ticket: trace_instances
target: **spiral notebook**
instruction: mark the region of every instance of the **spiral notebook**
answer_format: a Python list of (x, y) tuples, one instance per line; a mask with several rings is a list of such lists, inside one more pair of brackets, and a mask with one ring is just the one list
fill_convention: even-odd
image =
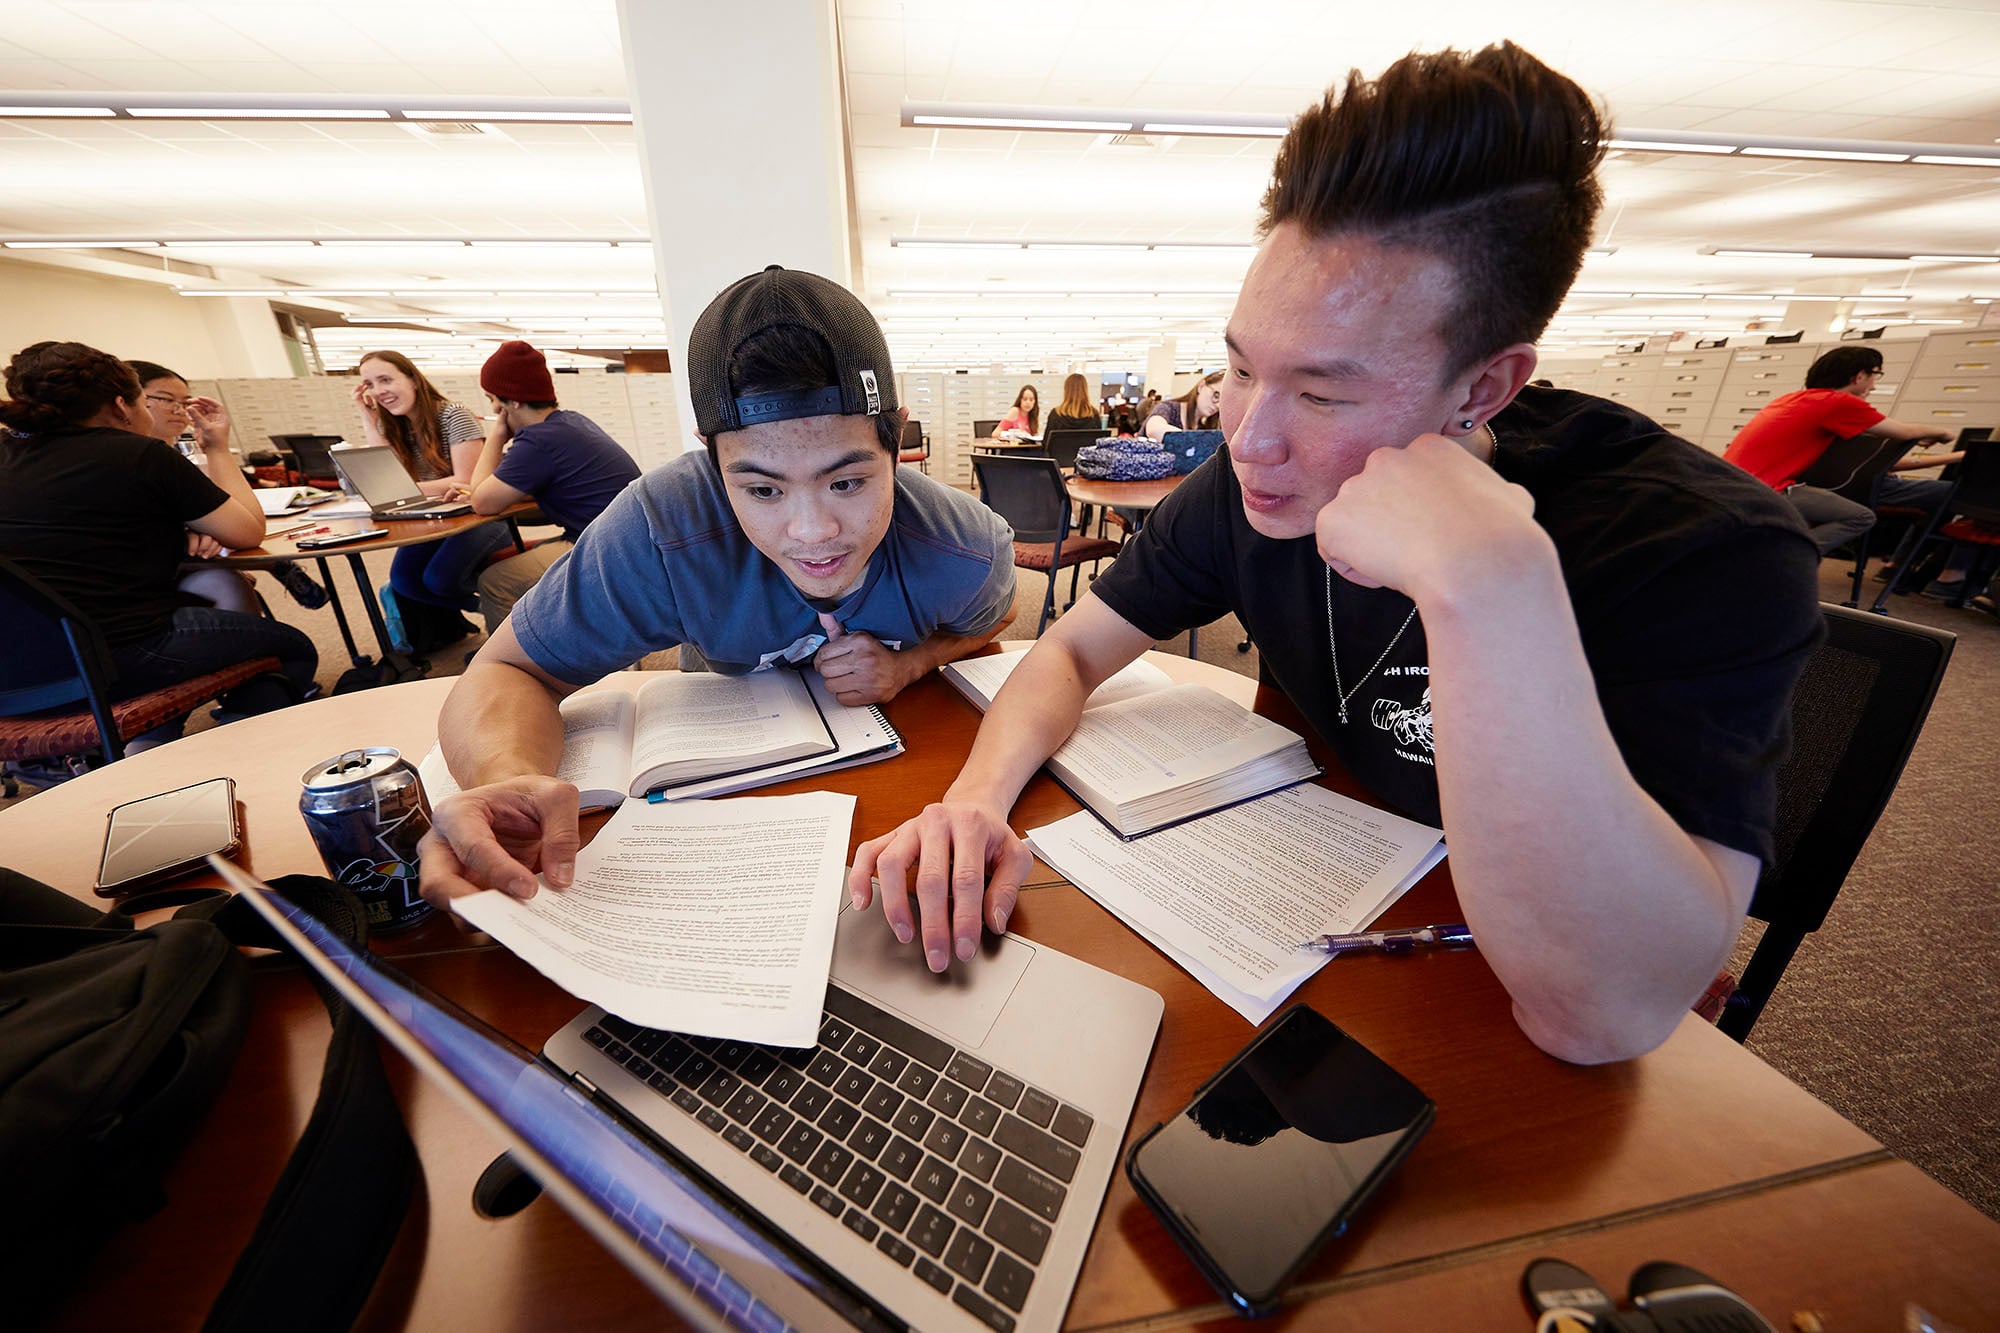
[[(632, 785), (630, 792), (656, 802), (725, 795), (789, 780), (889, 759), (904, 752), (903, 740), (880, 708), (870, 705), (850, 707), (835, 700), (816, 671), (761, 673), (735, 679), (752, 682), (765, 675), (791, 675), (802, 683), (831, 743), (804, 756), (650, 790)], [(636, 757), (632, 699), (650, 683), (673, 672), (621, 672), (607, 678), (600, 688), (579, 692), (562, 701), (565, 748), (556, 776), (579, 787), (584, 810), (614, 806), (627, 797), (630, 772), (647, 767), (643, 754)], [(418, 767), (426, 792), (433, 803), (462, 790), (435, 744)], [(727, 730), (727, 719), (715, 712), (706, 720)]]

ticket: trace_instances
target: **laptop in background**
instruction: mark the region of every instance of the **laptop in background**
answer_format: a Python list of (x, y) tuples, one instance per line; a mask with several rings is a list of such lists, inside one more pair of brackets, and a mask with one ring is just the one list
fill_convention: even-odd
[(517, 1148), (517, 1160), (611, 1251), (679, 1311), (699, 1299), (702, 1326), (911, 1328), (1009, 1333), (1059, 1329), (1112, 1174), (1164, 1006), (1156, 993), (1048, 948), (1010, 936), (988, 941), (981, 958), (934, 977), (917, 949), (897, 944), (878, 915), (841, 911), (819, 1044), (799, 1051), (640, 1029), (593, 1006), (549, 1040), (539, 1061), (338, 939), (219, 857), (216, 869), (254, 903), (343, 994), (380, 997), (357, 1005), (423, 1071), (474, 1104)]
[(1159, 446), (1174, 455), (1173, 467), (1175, 475), (1185, 475), (1192, 472), (1218, 450), (1224, 442), (1223, 432), (1219, 430), (1166, 431), (1161, 438)]
[(471, 512), (473, 506), (463, 501), (450, 501), (426, 496), (390, 446), (374, 446), (341, 450), (332, 455), (334, 465), (344, 480), (370, 507), (370, 516), (377, 520), (426, 519), (454, 516)]

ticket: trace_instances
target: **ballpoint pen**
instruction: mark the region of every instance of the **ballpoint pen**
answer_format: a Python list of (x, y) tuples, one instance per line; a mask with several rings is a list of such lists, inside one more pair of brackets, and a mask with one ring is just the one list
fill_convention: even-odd
[(1391, 954), (1402, 954), (1433, 947), (1466, 947), (1474, 944), (1469, 925), (1456, 923), (1345, 934), (1323, 935), (1297, 945), (1298, 950), (1322, 953), (1333, 956), (1352, 951), (1373, 950)]

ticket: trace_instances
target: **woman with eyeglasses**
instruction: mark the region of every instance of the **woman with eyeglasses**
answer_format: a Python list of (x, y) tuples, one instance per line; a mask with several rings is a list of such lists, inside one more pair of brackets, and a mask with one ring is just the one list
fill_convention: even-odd
[[(221, 404), (210, 398), (192, 396), (187, 381), (176, 372), (150, 361), (134, 359), (127, 362), (140, 378), (142, 393), (153, 417), (153, 429), (146, 433), (176, 448), (183, 434), (193, 430), (196, 450), (188, 456), (210, 479), (240, 477), (230, 446), (230, 421)], [(184, 572), (179, 582), (180, 590), (220, 608), (254, 615), (262, 612), (249, 576), (229, 569), (215, 568)], [(327, 592), (295, 563), (287, 561), (269, 570), (299, 603), (310, 610), (326, 604)], [(192, 531), (188, 535), (188, 555), (202, 559), (214, 557), (224, 548), (213, 538)]]
[[(484, 448), (485, 432), (477, 417), (462, 405), (448, 400), (406, 356), (386, 349), (363, 356), (354, 395), (370, 445), (391, 447), (426, 496), (449, 497), (468, 492), (473, 471)], [(477, 581), (488, 560), (513, 541), (504, 524), (484, 524), (438, 541), (398, 548), (391, 564), (390, 583), (396, 596), (461, 612), (478, 607)]]
[[(225, 697), (224, 708), (241, 713), (269, 711), (304, 698), (313, 685), (318, 656), (311, 640), (297, 629), (267, 618), (195, 604), (176, 588), (190, 533), (239, 549), (260, 544), (266, 520), (239, 471), (219, 467), (212, 478), (157, 437), (151, 406), (132, 367), (105, 352), (75, 342), (41, 342), (17, 352), (5, 370), (5, 399), (0, 408), (0, 552), (70, 601), (105, 634), (110, 650), (117, 698), (140, 694), (245, 661), (274, 656), (282, 663), (282, 677), (256, 677)], [(197, 397), (187, 408), (198, 430), (227, 425), (218, 404)], [(182, 717), (147, 736), (155, 741), (179, 735)]]

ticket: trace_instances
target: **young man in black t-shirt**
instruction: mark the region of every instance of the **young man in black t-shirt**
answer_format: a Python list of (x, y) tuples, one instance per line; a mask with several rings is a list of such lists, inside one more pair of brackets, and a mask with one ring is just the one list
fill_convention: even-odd
[(981, 923), (1003, 930), (1030, 858), (1005, 821), (1020, 788), (1074, 726), (1088, 691), (1159, 640), (1233, 610), (1259, 645), (1271, 673), (1352, 771), (1387, 804), (1444, 824), (1461, 905), (1527, 1036), (1555, 1056), (1584, 1062), (1630, 1058), (1663, 1042), (1726, 957), (1771, 844), (1775, 769), (1785, 750), (1789, 692), (1819, 632), (1815, 552), (1795, 517), (1767, 488), (1616, 404), (1526, 385), (1539, 336), (1577, 273), (1601, 198), (1594, 176), (1604, 128), (1578, 87), (1512, 45), (1410, 57), (1306, 111), (1282, 145), (1264, 207), (1264, 240), (1229, 322), (1221, 414), (1229, 445), (1172, 495), (1087, 597), (1041, 639), (994, 702), (965, 768), (939, 805), (858, 850), (849, 889), (859, 907), (879, 874), (887, 919), (902, 939), (915, 933), (907, 890), (913, 870), (926, 956), (935, 971), (973, 955)]

